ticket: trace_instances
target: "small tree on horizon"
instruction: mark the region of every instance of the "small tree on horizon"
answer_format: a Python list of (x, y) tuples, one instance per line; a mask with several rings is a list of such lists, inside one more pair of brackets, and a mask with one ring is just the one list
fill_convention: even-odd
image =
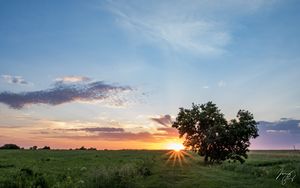
[(51, 149), (50, 146), (44, 146), (44, 147), (40, 149), (44, 150), (50, 150)]
[(0, 149), (20, 149), (20, 147), (18, 145), (14, 144), (4, 144), (4, 145), (0, 147)]
[(213, 163), (215, 162), (219, 163), (227, 159), (243, 163), (247, 157), (248, 148), (250, 145), (250, 139), (258, 136), (257, 122), (254, 119), (253, 115), (249, 111), (239, 110), (237, 114), (237, 119), (233, 119), (228, 122), (215, 104), (211, 102), (205, 104), (199, 105), (192, 104), (192, 109), (188, 109), (180, 108), (175, 122), (173, 122), (172, 126), (178, 129), (180, 138), (181, 137), (185, 136), (184, 146), (196, 152), (201, 156), (204, 156), (204, 161)]
[(39, 148), (37, 146), (33, 146), (28, 149), (32, 150), (37, 150)]

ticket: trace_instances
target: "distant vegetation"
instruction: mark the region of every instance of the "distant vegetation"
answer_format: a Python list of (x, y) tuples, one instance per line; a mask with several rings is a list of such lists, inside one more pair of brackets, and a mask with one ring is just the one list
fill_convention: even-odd
[(15, 144), (4, 144), (4, 145), (0, 147), (0, 149), (20, 149), (20, 147)]
[(83, 146), (79, 148), (74, 149), (77, 150), (97, 150), (97, 149), (92, 147), (88, 148), (86, 148)]
[[(4, 145), (0, 147), (0, 149), (25, 149), (23, 148), (22, 148), (19, 146), (15, 144), (4, 144)], [(27, 148), (30, 150), (51, 150), (50, 146), (46, 146), (39, 148), (37, 147), (39, 146), (34, 146)], [(83, 146), (79, 147), (81, 148), (75, 148), (74, 150), (97, 150), (97, 149), (93, 147), (87, 148), (86, 148)], [(70, 148), (69, 150), (73, 150), (74, 149)], [(106, 148), (105, 150), (107, 150)]]
[(37, 150), (38, 147), (37, 146), (33, 146), (28, 149), (32, 150)]
[(45, 146), (42, 148), (40, 149), (46, 150), (50, 150), (51, 149), (50, 146)]
[(250, 145), (250, 139), (258, 136), (257, 122), (255, 121), (253, 116), (249, 111), (239, 110), (237, 114), (237, 119), (233, 119), (228, 122), (215, 104), (210, 102), (200, 105), (192, 104), (192, 109), (185, 109), (181, 107), (175, 122), (171, 125), (179, 130), (180, 137), (185, 136), (185, 140), (184, 145), (196, 152), (201, 156), (204, 156), (205, 162), (218, 163), (225, 160), (231, 160), (235, 161), (237, 160), (243, 163), (247, 157), (248, 148)]

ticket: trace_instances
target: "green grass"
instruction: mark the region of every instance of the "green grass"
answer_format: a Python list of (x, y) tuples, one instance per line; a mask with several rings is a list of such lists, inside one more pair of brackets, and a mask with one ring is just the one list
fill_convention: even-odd
[[(248, 187), (275, 188), (290, 187), (295, 188), (300, 187), (300, 153), (293, 151), (251, 151), (248, 158), (244, 164), (224, 162), (222, 165), (208, 165), (203, 163), (203, 159), (192, 153), (193, 158), (187, 156), (181, 166), (178, 160), (173, 166), (173, 160), (168, 161), (167, 151), (128, 150), (110, 151), (83, 151), (75, 150), (71, 151), (45, 150), (0, 150), (0, 187), (6, 188), (15, 187), (21, 188), (24, 187), (59, 187), (63, 188), (100, 187), (157, 187), (161, 188), (168, 187), (176, 188), (193, 187), (215, 188), (220, 187), (234, 187), (239, 188)], [(296, 176), (293, 182), (289, 181), (283, 186), (280, 181), (275, 179), (280, 169), (287, 171), (295, 170)]]

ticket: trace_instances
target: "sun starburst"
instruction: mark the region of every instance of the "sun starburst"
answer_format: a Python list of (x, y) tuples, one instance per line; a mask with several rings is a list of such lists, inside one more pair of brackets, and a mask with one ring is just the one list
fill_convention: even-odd
[(172, 163), (172, 166), (178, 165), (181, 166), (184, 164), (182, 163), (187, 164), (188, 162), (189, 161), (185, 158), (190, 158), (194, 159), (194, 157), (186, 151), (184, 151), (184, 146), (182, 144), (178, 143), (169, 143), (168, 145), (167, 143), (167, 148), (172, 151), (167, 152), (166, 154), (168, 157), (166, 164)]

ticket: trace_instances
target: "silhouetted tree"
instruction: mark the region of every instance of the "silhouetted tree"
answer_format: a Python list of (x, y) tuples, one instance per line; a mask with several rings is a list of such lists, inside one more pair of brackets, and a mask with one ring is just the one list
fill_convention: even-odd
[(51, 149), (50, 146), (45, 146), (42, 148), (40, 149), (46, 150), (50, 150)]
[(15, 144), (4, 144), (4, 145), (0, 147), (0, 149), (20, 149), (20, 147)]
[(87, 149), (83, 146), (79, 148), (76, 148), (76, 150), (85, 150)]
[(257, 122), (254, 119), (252, 114), (248, 111), (240, 110), (237, 115), (237, 119), (234, 119), (228, 122), (215, 104), (209, 102), (201, 105), (192, 104), (192, 109), (185, 109), (181, 107), (175, 122), (171, 125), (179, 130), (180, 137), (186, 136), (185, 137), (184, 145), (196, 152), (201, 156), (204, 156), (205, 162), (220, 163), (220, 162), (228, 159), (236, 161), (237, 160), (243, 163), (245, 158), (247, 158), (248, 147), (250, 146), (250, 139), (258, 136)]
[(37, 146), (33, 146), (28, 149), (32, 150), (37, 150), (38, 147)]

